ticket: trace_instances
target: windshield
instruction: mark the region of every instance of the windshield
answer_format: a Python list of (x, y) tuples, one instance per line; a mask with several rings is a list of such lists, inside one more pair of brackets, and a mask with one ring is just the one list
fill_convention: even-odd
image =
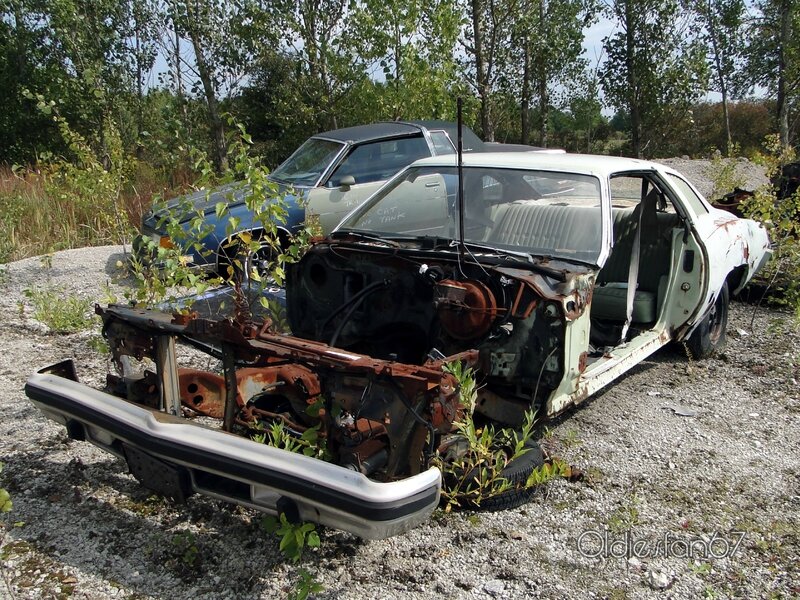
[(279, 182), (303, 186), (314, 186), (345, 146), (343, 143), (323, 139), (311, 138), (305, 142), (285, 161), (270, 174), (272, 179)]
[[(596, 264), (602, 245), (601, 192), (599, 179), (592, 176), (560, 172), (482, 167), (464, 167), (464, 241), (489, 247), (539, 256), (549, 256)], [(357, 231), (385, 237), (433, 237), (458, 240), (457, 192), (458, 188), (457, 168), (453, 167), (426, 167), (411, 167), (343, 222), (338, 229)]]

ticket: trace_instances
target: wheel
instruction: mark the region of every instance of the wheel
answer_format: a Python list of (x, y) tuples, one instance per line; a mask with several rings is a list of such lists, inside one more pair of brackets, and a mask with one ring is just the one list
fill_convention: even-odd
[[(524, 485), (532, 471), (544, 463), (542, 450), (537, 443), (530, 441), (526, 443), (527, 452), (505, 466), (500, 475), (508, 481), (510, 485), (508, 489), (500, 493), (482, 498), (479, 504), (471, 501), (463, 507), (481, 511), (495, 511), (511, 509), (521, 506), (529, 502), (535, 493), (536, 488), (518, 488), (519, 485)], [(478, 475), (476, 466), (466, 478), (457, 473), (451, 473), (449, 479), (445, 483), (449, 482), (452, 487), (458, 480), (469, 481)]]
[(261, 280), (270, 276), (270, 267), (274, 264), (277, 254), (274, 248), (267, 243), (260, 243), (259, 249), (253, 250), (247, 248), (241, 253), (239, 259), (242, 265), (242, 281), (249, 281), (252, 277), (254, 271)]
[(501, 475), (510, 483), (510, 487), (505, 491), (483, 499), (477, 509), (491, 512), (516, 508), (529, 502), (538, 488), (534, 487), (527, 488), (523, 487), (517, 489), (518, 485), (524, 485), (528, 478), (535, 468), (540, 467), (544, 462), (542, 450), (536, 442), (528, 442), (525, 447), (529, 450), (518, 458), (512, 461), (502, 470)]
[[(268, 243), (257, 238), (254, 240), (259, 243), (259, 247), (255, 250), (242, 243), (236, 243), (220, 249), (220, 255), (225, 258), (220, 263), (219, 275), (225, 280), (245, 285), (249, 285), (253, 279), (252, 275), (254, 271), (262, 279), (270, 276), (270, 268), (274, 263), (277, 253), (275, 249)], [(228, 266), (233, 269), (232, 273), (228, 270)]]
[(726, 330), (728, 314), (729, 293), (727, 283), (724, 283), (719, 295), (708, 313), (698, 327), (685, 342), (693, 359), (706, 358), (723, 348), (726, 342)]

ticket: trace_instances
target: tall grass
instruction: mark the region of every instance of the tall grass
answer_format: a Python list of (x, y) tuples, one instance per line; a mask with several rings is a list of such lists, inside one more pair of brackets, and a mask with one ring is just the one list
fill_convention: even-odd
[(0, 264), (11, 261), (64, 249), (126, 242), (138, 226), (154, 195), (161, 194), (168, 197), (179, 192), (171, 187), (168, 181), (144, 163), (136, 163), (129, 168), (126, 176), (104, 170), (95, 164), (81, 167), (65, 163), (57, 163), (38, 168), (11, 168), (0, 166)]

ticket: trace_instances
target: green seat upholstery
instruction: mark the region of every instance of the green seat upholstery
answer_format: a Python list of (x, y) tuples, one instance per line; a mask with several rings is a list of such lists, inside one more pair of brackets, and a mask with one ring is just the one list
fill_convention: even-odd
[[(634, 299), (632, 318), (633, 323), (652, 323), (657, 319), (666, 289), (670, 266), (672, 230), (679, 225), (679, 216), (673, 213), (657, 212), (654, 203), (644, 207), (645, 212), (642, 216), (642, 232), (640, 238), (640, 258), (638, 274), (638, 284)], [(636, 208), (622, 209), (614, 208), (613, 213), (613, 225), (614, 245), (610, 256), (599, 274), (592, 301), (591, 316), (597, 319), (625, 322), (627, 307), (627, 289), (629, 269), (638, 219)]]

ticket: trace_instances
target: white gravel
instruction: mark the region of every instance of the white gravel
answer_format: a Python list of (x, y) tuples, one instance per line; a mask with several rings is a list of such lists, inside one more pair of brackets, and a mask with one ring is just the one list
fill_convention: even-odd
[[(15, 508), (0, 523), (0, 597), (39, 598), (276, 598), (291, 591), (300, 568), (308, 569), (325, 587), (318, 598), (488, 598), (555, 597), (669, 598), (704, 597), (790, 598), (799, 596), (800, 468), (800, 336), (787, 313), (763, 308), (755, 313), (752, 305), (732, 303), (726, 352), (702, 363), (689, 361), (681, 348), (665, 348), (605, 391), (544, 429), (542, 442), (586, 474), (581, 482), (556, 481), (524, 508), (501, 513), (436, 514), (428, 523), (400, 537), (366, 543), (341, 532), (323, 530), (321, 548), (306, 552), (299, 565), (285, 562), (274, 539), (259, 528), (259, 514), (196, 496), (180, 506), (152, 496), (129, 475), (123, 463), (85, 443), (70, 441), (62, 428), (40, 416), (23, 394), (24, 381), (35, 368), (72, 356), (86, 381), (101, 383), (108, 361), (90, 347), (95, 332), (54, 336), (33, 319), (23, 289), (55, 285), (65, 293), (100, 298), (100, 287), (113, 276), (120, 248), (106, 247), (59, 252), (47, 269), (35, 258), (7, 265), (0, 282), (0, 460), (6, 464), (0, 482), (11, 493)], [(700, 555), (708, 547), (716, 557), (688, 558), (687, 543)], [(696, 410), (695, 417), (678, 416), (675, 407)]]

